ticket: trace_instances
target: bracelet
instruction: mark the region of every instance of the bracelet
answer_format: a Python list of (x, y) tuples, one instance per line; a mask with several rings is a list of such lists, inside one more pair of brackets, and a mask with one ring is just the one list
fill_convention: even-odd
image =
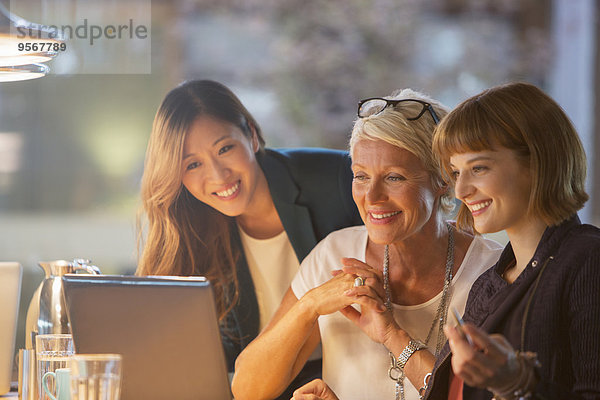
[(429, 379), (431, 378), (432, 374), (432, 372), (430, 372), (426, 374), (423, 380), (423, 385), (419, 390), (419, 400), (423, 400), (428, 387)]
[(519, 364), (519, 380), (507, 387), (497, 390), (488, 387), (488, 390), (492, 391), (494, 396), (492, 400), (522, 400), (531, 399), (533, 395), (532, 391), (537, 380), (536, 370), (540, 365), (536, 353), (528, 352), (522, 352), (516, 351), (515, 356)]
[(426, 345), (419, 341), (411, 339), (408, 345), (406, 346), (398, 357), (397, 361), (397, 365), (402, 371), (410, 358), (415, 352), (426, 348)]
[(404, 400), (404, 377), (405, 379), (404, 367), (412, 355), (417, 351), (427, 348), (427, 346), (421, 342), (417, 340), (410, 339), (408, 345), (403, 350), (396, 360), (391, 352), (390, 353), (391, 365), (388, 371), (388, 376), (396, 382), (396, 400)]

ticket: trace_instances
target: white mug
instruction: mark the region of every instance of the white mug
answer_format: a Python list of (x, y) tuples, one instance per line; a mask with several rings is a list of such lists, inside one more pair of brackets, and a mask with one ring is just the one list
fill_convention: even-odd
[[(55, 372), (49, 372), (45, 373), (42, 379), (42, 383), (43, 389), (48, 396), (49, 396), (51, 400), (71, 400), (70, 369), (68, 368), (60, 368), (55, 370)], [(48, 387), (48, 380), (50, 377), (54, 377), (54, 383), (55, 393), (53, 393), (51, 388)]]

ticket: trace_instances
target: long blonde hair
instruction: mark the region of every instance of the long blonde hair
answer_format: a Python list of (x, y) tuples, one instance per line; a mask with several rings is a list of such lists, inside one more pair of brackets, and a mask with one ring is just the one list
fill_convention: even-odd
[(220, 318), (224, 318), (237, 302), (238, 294), (238, 282), (235, 266), (241, 250), (231, 245), (231, 229), (235, 228), (235, 218), (228, 217), (198, 200), (183, 186), (181, 171), (184, 141), (192, 123), (200, 116), (208, 116), (235, 125), (250, 139), (255, 131), (261, 145), (259, 151), (263, 151), (264, 143), (260, 128), (254, 119), (233, 92), (220, 83), (207, 80), (185, 82), (168, 93), (156, 113), (147, 149), (141, 188), (142, 206), (138, 214), (138, 247), (141, 251), (136, 275), (202, 275), (209, 279), (213, 288)]

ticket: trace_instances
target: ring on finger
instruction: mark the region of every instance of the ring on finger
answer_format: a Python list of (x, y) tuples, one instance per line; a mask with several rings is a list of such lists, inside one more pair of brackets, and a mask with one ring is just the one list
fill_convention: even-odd
[(354, 281), (354, 287), (364, 286), (365, 285), (365, 281), (361, 276), (357, 276)]

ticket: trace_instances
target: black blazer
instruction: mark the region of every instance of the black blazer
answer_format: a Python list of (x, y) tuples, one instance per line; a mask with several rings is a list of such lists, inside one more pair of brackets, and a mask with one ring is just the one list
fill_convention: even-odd
[[(300, 263), (317, 243), (331, 232), (350, 226), (363, 224), (351, 194), (352, 178), (350, 157), (347, 152), (335, 150), (302, 148), (304, 149), (266, 149), (264, 154), (258, 154), (258, 161), (266, 177), (275, 206), (294, 250)], [(259, 333), (259, 313), (255, 291), (245, 256), (243, 252), (236, 265), (239, 284), (239, 300), (226, 319), (229, 334), (223, 334), (223, 342), (226, 353), (229, 371), (233, 371), (235, 358)], [(231, 218), (231, 236), (233, 245), (242, 250), (241, 242), (234, 218)]]

